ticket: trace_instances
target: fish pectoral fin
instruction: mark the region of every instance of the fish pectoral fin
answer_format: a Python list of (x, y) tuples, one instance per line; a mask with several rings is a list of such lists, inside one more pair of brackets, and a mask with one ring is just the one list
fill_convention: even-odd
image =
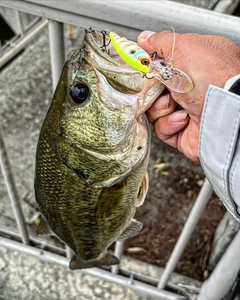
[(127, 227), (117, 240), (120, 241), (122, 241), (126, 239), (137, 235), (142, 229), (143, 224), (135, 219), (132, 219), (132, 220), (131, 224)]
[(149, 177), (148, 172), (146, 172), (141, 183), (139, 190), (138, 197), (136, 203), (136, 207), (141, 206), (143, 204), (146, 197), (146, 195), (148, 191), (149, 185)]
[(73, 256), (70, 262), (70, 266), (69, 264), (70, 269), (74, 270), (77, 269), (83, 269), (87, 268), (100, 267), (104, 265), (106, 266), (111, 265), (119, 264), (119, 260), (114, 254), (109, 251), (107, 251), (105, 256), (104, 256), (99, 259), (87, 261), (82, 260), (76, 255)]
[(37, 227), (36, 231), (37, 235), (44, 234), (50, 234), (50, 230), (46, 222), (40, 213), (34, 220), (33, 222), (36, 227)]
[(125, 187), (125, 183), (124, 182), (115, 185), (108, 188), (104, 188), (99, 196), (96, 206), (95, 211), (96, 209), (96, 214), (102, 219), (110, 217), (118, 211), (120, 203), (119, 202), (119, 198), (120, 200), (123, 196), (125, 191), (124, 189)]

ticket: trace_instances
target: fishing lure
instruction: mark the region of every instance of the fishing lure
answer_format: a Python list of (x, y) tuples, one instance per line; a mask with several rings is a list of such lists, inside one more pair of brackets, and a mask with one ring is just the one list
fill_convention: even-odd
[(139, 47), (137, 43), (130, 41), (123, 37), (118, 36), (115, 32), (110, 32), (109, 37), (115, 49), (121, 58), (132, 67), (144, 73), (144, 74), (153, 73), (155, 78), (159, 80), (170, 89), (176, 92), (181, 93), (186, 93), (192, 90), (193, 86), (192, 81), (188, 75), (182, 71), (172, 67), (166, 66), (165, 64), (157, 65), (151, 57), (146, 51)]

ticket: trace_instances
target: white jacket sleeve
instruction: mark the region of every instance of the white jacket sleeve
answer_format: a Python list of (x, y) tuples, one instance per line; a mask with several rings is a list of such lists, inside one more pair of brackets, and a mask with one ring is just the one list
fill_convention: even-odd
[(240, 221), (240, 96), (215, 86), (210, 86), (207, 93), (203, 110), (200, 132), (199, 151), (201, 164), (205, 174), (212, 185), (216, 193), (223, 202), (232, 215)]

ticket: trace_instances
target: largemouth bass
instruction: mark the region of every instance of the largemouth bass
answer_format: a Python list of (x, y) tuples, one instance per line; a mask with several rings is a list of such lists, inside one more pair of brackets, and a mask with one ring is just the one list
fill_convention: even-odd
[[(134, 69), (122, 61), (114, 50), (107, 35), (89, 28), (85, 34), (83, 47), (74, 53), (65, 64), (50, 107), (45, 119), (40, 133), (36, 156), (35, 193), (44, 221), (49, 229), (53, 232), (73, 250), (74, 255), (70, 262), (70, 269), (76, 269), (115, 264), (119, 263), (119, 259), (106, 249), (116, 240), (122, 240), (135, 235), (141, 230), (142, 224), (133, 218), (137, 207), (143, 203), (147, 192), (148, 184), (147, 168), (149, 156), (150, 137), (148, 121), (144, 113), (163, 90), (166, 87), (155, 78), (149, 79), (143, 76), (141, 72)], [(38, 232), (43, 232), (43, 221), (40, 221)]]

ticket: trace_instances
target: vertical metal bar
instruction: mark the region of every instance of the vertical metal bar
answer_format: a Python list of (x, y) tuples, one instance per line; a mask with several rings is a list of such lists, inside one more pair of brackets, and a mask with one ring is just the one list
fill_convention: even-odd
[(237, 299), (234, 297), (236, 297), (238, 293), (239, 295), (240, 281), (240, 270), (239, 270), (236, 278), (234, 282), (232, 287), (231, 288), (230, 292), (228, 293), (227, 300), (232, 300)]
[[(58, 22), (50, 20), (48, 22), (49, 37), (50, 55), (51, 59), (52, 81), (52, 86), (54, 92), (60, 77), (65, 60), (65, 54), (64, 33), (64, 27), (63, 23)], [(71, 259), (73, 255), (73, 251), (66, 244), (65, 248), (66, 247), (67, 256), (70, 260)]]
[(65, 247), (66, 249), (67, 258), (71, 259), (73, 257), (74, 253), (71, 248), (66, 245)]
[(27, 229), (25, 225), (24, 217), (21, 206), (19, 197), (17, 191), (9, 160), (7, 154), (7, 152), (4, 140), (2, 128), (0, 123), (0, 163), (2, 171), (5, 181), (7, 189), (12, 206), (17, 225), (22, 238), (22, 240), (25, 244), (29, 244), (29, 235)]
[[(119, 258), (120, 259), (123, 253), (124, 249), (124, 241), (118, 242), (120, 241), (116, 241), (114, 251), (115, 256)], [(115, 274), (119, 273), (119, 265), (113, 265), (111, 268), (111, 272)]]
[(233, 14), (240, 2), (239, 0), (227, 0), (229, 1), (223, 0), (219, 0), (217, 4), (216, 5), (213, 10), (216, 12), (220, 13)]
[(64, 35), (64, 27), (62, 23), (57, 22), (50, 20), (49, 21), (48, 25), (49, 31), (49, 40), (50, 50), (51, 60), (52, 78), (52, 82), (53, 90), (55, 90), (65, 61), (65, 56)]
[(240, 230), (231, 243), (219, 262), (213, 271), (210, 276), (203, 284), (199, 294), (197, 300), (216, 300), (223, 299), (224, 297), (230, 289), (234, 282), (238, 273), (240, 265), (240, 257), (239, 253), (240, 245)]
[(22, 37), (23, 36), (25, 32), (24, 25), (23, 26), (22, 14), (21, 16), (22, 13), (18, 11), (16, 11), (16, 15), (19, 25), (20, 29), (20, 33)]
[[(0, 38), (0, 59), (2, 56), (3, 48), (2, 43)], [(0, 69), (1, 67), (1, 62), (0, 64)]]
[(204, 183), (196, 200), (186, 221), (183, 229), (175, 246), (171, 255), (163, 272), (159, 283), (157, 288), (163, 289), (165, 286), (170, 276), (174, 270), (178, 262), (178, 261), (182, 254), (186, 245), (190, 238), (201, 216), (201, 215), (205, 208), (212, 194), (213, 190), (211, 185), (207, 179), (205, 179)]

